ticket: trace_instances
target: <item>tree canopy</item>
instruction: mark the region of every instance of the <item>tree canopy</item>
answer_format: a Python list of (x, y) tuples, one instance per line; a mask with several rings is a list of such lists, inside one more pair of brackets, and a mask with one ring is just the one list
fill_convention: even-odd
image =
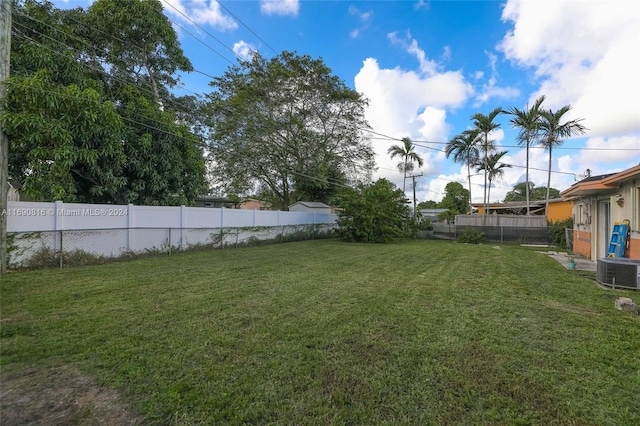
[(288, 52), (284, 52), (269, 61), (256, 53), (251, 60), (232, 67), (220, 77), (215, 78), (211, 84), (215, 90), (208, 96), (208, 106), (212, 119), (212, 132), (210, 140), (210, 156), (213, 172), (221, 179), (217, 183), (224, 192), (237, 193), (270, 192), (280, 208), (285, 209), (294, 201), (305, 198), (326, 202), (340, 185), (357, 183), (359, 179), (367, 179), (374, 165), (374, 154), (363, 128), (367, 127), (364, 117), (365, 98), (347, 87), (321, 60)]
[(469, 206), (469, 197), (470, 199), (469, 191), (463, 187), (463, 185), (457, 182), (449, 182), (445, 188), (445, 195), (442, 200), (438, 205), (439, 208), (443, 208), (448, 210), (450, 216), (467, 213)]
[(337, 234), (342, 240), (352, 242), (367, 242), (382, 243), (387, 242), (396, 237), (406, 236), (411, 221), (409, 208), (403, 191), (396, 188), (394, 184), (385, 179), (380, 179), (372, 184), (367, 185), (361, 184), (356, 188), (342, 188), (337, 195), (337, 202), (341, 209), (338, 213), (337, 225), (338, 224)]
[(14, 5), (14, 33), (11, 56), (12, 75), (7, 84), (6, 108), (0, 120), (9, 138), (9, 175), (20, 184), (20, 190), (35, 199), (46, 201), (134, 203), (139, 204), (188, 204), (205, 190), (203, 148), (201, 137), (196, 133), (197, 123), (188, 111), (198, 100), (177, 98), (169, 90), (177, 81), (176, 71), (190, 71), (191, 65), (183, 54), (174, 31), (157, 0), (117, 2), (113, 0), (98, 0), (88, 9), (57, 10), (51, 3), (27, 0)]
[[(526, 182), (520, 182), (514, 186), (512, 190), (505, 195), (504, 202), (521, 201), (526, 201)], [(533, 182), (529, 182), (529, 199), (532, 201), (536, 201), (545, 200), (546, 196), (546, 187), (536, 187)], [(550, 198), (560, 198), (560, 191), (555, 188), (550, 188)]]

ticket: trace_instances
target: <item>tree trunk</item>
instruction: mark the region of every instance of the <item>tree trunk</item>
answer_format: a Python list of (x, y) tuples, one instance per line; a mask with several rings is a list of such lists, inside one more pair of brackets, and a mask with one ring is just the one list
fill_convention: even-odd
[(529, 180), (529, 148), (530, 142), (528, 137), (527, 135), (526, 148), (526, 202), (526, 215), (529, 216), (530, 214), (530, 197), (529, 184), (528, 186)]
[(488, 147), (488, 135), (485, 135), (484, 156), (484, 161), (483, 159), (484, 167), (484, 185), (483, 208), (483, 215), (487, 215), (487, 169), (488, 165), (487, 161)]
[[(9, 148), (8, 137), (0, 127), (0, 275), (5, 274), (8, 261), (7, 225), (8, 187), (8, 160)], [(0, 112), (5, 101), (6, 81), (9, 77), (10, 69), (11, 33), (11, 26), (12, 18), (11, 11), (13, 6), (11, 1), (7, 0), (3, 0), (0, 4), (0, 9), (3, 9), (0, 15), (0, 57)]]
[(552, 165), (552, 143), (550, 143), (549, 148), (549, 160), (548, 175), (548, 179), (546, 195), (545, 212), (545, 216), (548, 217), (549, 196), (550, 190), (551, 169)]
[(469, 199), (470, 214), (474, 213), (473, 212), (472, 197), (471, 189), (470, 168), (469, 162), (467, 160), (468, 175), (469, 193), (470, 201)]

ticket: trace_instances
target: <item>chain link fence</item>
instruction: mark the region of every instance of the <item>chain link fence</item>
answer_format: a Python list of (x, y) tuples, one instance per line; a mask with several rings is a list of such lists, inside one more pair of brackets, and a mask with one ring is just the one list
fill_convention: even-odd
[[(549, 233), (549, 227), (519, 227), (497, 226), (485, 226), (481, 227), (467, 227), (474, 228), (483, 233), (486, 240), (490, 242), (510, 243), (533, 244), (552, 244), (553, 242)], [(456, 226), (456, 234), (460, 236), (467, 226)]]
[(59, 267), (65, 267), (100, 264), (143, 257), (171, 255), (178, 252), (232, 248), (323, 238), (330, 237), (335, 224), (310, 224), (263, 227), (211, 228), (142, 228), (86, 230), (69, 230), (8, 233), (8, 265), (10, 269)]

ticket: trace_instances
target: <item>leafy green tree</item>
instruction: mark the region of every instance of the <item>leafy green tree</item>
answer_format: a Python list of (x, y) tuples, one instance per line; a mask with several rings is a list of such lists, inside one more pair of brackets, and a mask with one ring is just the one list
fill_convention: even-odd
[(404, 193), (389, 181), (385, 179), (380, 179), (372, 184), (367, 185), (361, 184), (355, 188), (343, 188), (339, 191), (336, 199), (337, 203), (342, 209), (338, 214), (337, 224), (338, 224), (337, 234), (340, 239), (351, 242), (364, 242), (385, 243), (396, 237), (407, 236), (407, 226), (410, 221), (410, 210), (406, 202)]
[(253, 192), (257, 186), (273, 192), (279, 208), (286, 209), (297, 193), (309, 192), (309, 181), (322, 182), (339, 177), (349, 183), (368, 178), (374, 165), (374, 155), (366, 133), (361, 129), (367, 126), (364, 116), (365, 99), (358, 93), (350, 89), (319, 59), (284, 52), (268, 61), (257, 53), (250, 61), (244, 61), (230, 69), (211, 83), (215, 91), (208, 95), (208, 106), (212, 119), (213, 130), (210, 140), (211, 163), (216, 174), (222, 178), (220, 185), (225, 192), (238, 193)]
[[(514, 186), (512, 190), (505, 195), (504, 202), (521, 201), (526, 201), (526, 195), (525, 182), (520, 182)], [(544, 200), (546, 196), (546, 187), (537, 187), (531, 182), (529, 182), (529, 191), (530, 201)], [(560, 198), (560, 191), (555, 188), (550, 188), (550, 198)]]
[(295, 199), (299, 200), (323, 202), (327, 204), (331, 204), (334, 197), (340, 187), (344, 186), (348, 183), (345, 174), (335, 165), (329, 165), (328, 167), (315, 171), (308, 170), (303, 174), (296, 175), (294, 179), (295, 185), (295, 191), (294, 195)]
[(488, 201), (487, 194), (487, 180), (488, 157), (491, 152), (495, 149), (494, 145), (494, 141), (489, 139), (489, 134), (500, 127), (500, 124), (494, 122), (495, 118), (502, 112), (502, 108), (498, 107), (493, 110), (487, 115), (479, 113), (474, 114), (471, 118), (472, 118), (475, 130), (477, 130), (480, 137), (479, 147), (482, 154), (482, 163), (484, 167), (484, 195), (483, 200), (484, 214), (486, 214)]
[(484, 170), (489, 182), (488, 192), (487, 197), (487, 203), (491, 202), (490, 201), (490, 192), (491, 186), (493, 181), (501, 178), (504, 174), (504, 168), (510, 168), (513, 166), (501, 162), (502, 157), (507, 154), (507, 151), (502, 151), (489, 155), (485, 163), (479, 165), (477, 169), (479, 171)]
[(129, 0), (125, 2), (118, 0), (97, 0), (88, 9), (87, 22), (92, 30), (92, 41), (96, 48), (97, 55), (109, 63), (111, 75), (129, 80), (138, 85), (149, 88), (156, 103), (169, 95), (169, 88), (174, 87), (177, 82), (176, 71), (193, 71), (192, 64), (184, 55), (176, 34), (164, 13), (162, 3), (158, 0)]
[[(531, 108), (523, 110), (513, 107), (508, 110), (503, 112), (513, 116), (510, 121), (513, 127), (519, 127), (518, 142), (521, 147), (523, 144), (526, 148), (526, 173), (525, 182), (529, 182), (529, 154), (530, 146), (538, 141), (540, 134), (540, 128), (541, 118), (540, 111), (542, 103), (545, 99), (544, 94), (536, 100)], [(530, 214), (530, 206), (529, 208), (530, 199), (529, 186), (525, 184), (527, 216)]]
[(445, 195), (442, 200), (438, 205), (439, 208), (447, 209), (449, 218), (459, 214), (464, 214), (468, 211), (470, 195), (469, 191), (463, 187), (463, 185), (457, 182), (449, 182), (445, 188)]
[(438, 208), (438, 203), (435, 201), (431, 200), (427, 200), (427, 201), (420, 202), (418, 205), (418, 209), (433, 209)]
[(394, 145), (389, 148), (387, 152), (390, 156), (392, 160), (397, 157), (401, 158), (401, 162), (397, 166), (400, 171), (403, 172), (404, 177), (403, 182), (403, 193), (406, 189), (406, 184), (407, 172), (412, 172), (417, 162), (418, 167), (422, 167), (424, 163), (419, 154), (415, 152), (415, 146), (409, 137), (404, 137), (402, 140), (402, 145)]
[[(173, 98), (168, 89), (176, 82), (175, 70), (189, 70), (191, 66), (181, 52), (174, 32), (157, 0), (122, 2), (99, 0), (89, 9), (57, 10), (51, 3), (27, 0), (16, 4), (15, 36), (12, 43), (12, 63), (13, 77), (9, 80), (6, 111), (0, 119), (10, 138), (10, 175), (21, 184), (21, 190), (36, 199), (55, 201), (132, 203), (141, 204), (188, 204), (205, 189), (202, 142), (197, 134), (199, 122), (190, 110), (197, 102), (192, 99)], [(130, 41), (139, 36), (140, 47)]]
[(479, 129), (474, 129), (472, 130), (467, 130), (453, 138), (446, 146), (446, 155), (448, 159), (450, 155), (453, 155), (454, 162), (459, 162), (467, 165), (468, 172), (469, 198), (469, 211), (472, 212), (473, 210), (471, 192), (471, 166), (477, 164), (479, 156), (478, 143)]
[(547, 190), (546, 198), (545, 215), (547, 215), (550, 196), (550, 185), (552, 162), (552, 149), (561, 145), (564, 139), (577, 135), (581, 135), (585, 133), (586, 129), (581, 123), (582, 119), (569, 120), (562, 123), (564, 115), (570, 111), (572, 107), (567, 105), (554, 112), (551, 110), (542, 110), (540, 113), (542, 118), (540, 126), (541, 134), (541, 142), (545, 149), (549, 151), (549, 158)]
[(125, 159), (121, 142), (124, 127), (113, 102), (106, 98), (103, 90), (104, 86), (93, 69), (88, 67), (80, 51), (66, 47), (78, 44), (64, 12), (55, 9), (52, 4), (29, 1), (15, 5), (14, 24), (16, 34), (13, 39), (11, 57), (12, 76), (8, 81), (2, 125), (10, 139), (9, 175), (21, 184), (21, 190), (35, 199), (89, 202), (104, 202), (112, 199), (116, 192), (127, 182), (122, 177), (122, 169)]

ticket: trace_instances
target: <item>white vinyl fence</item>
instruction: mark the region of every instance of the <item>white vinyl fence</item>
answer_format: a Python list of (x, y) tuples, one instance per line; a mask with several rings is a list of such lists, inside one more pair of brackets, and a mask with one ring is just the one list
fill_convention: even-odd
[(295, 239), (309, 239), (328, 234), (333, 229), (337, 216), (332, 214), (194, 207), (76, 204), (65, 203), (9, 202), (6, 213), (9, 239), (9, 266), (15, 268), (33, 266), (49, 266), (104, 262), (108, 259), (146, 254), (169, 254), (173, 252), (198, 248), (217, 248), (253, 244), (266, 241), (285, 241)]

